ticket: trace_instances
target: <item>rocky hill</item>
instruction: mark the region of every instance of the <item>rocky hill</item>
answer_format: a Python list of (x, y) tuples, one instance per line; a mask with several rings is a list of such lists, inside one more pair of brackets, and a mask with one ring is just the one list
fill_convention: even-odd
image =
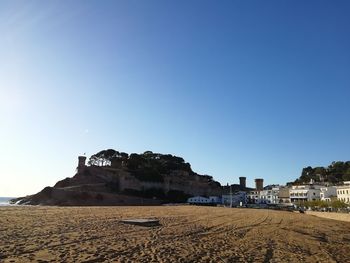
[(47, 187), (38, 193), (33, 195), (12, 200), (20, 204), (47, 205), (149, 205), (160, 204), (166, 202), (185, 202), (189, 196), (202, 195), (206, 196), (213, 195), (218, 195), (222, 193), (222, 188), (219, 182), (216, 182), (211, 176), (198, 174), (193, 171), (190, 164), (185, 162), (183, 158), (167, 154), (161, 154), (148, 151), (141, 154), (129, 154), (110, 149), (99, 152), (91, 156), (86, 166), (86, 157), (80, 156), (76, 174), (70, 178), (66, 178), (58, 182), (52, 187)]
[(314, 167), (314, 168), (310, 166), (303, 168), (301, 176), (293, 183), (308, 183), (311, 179), (315, 182), (322, 182), (334, 184), (338, 184), (344, 181), (350, 181), (350, 161), (345, 162), (337, 161), (338, 162), (333, 162), (327, 167)]

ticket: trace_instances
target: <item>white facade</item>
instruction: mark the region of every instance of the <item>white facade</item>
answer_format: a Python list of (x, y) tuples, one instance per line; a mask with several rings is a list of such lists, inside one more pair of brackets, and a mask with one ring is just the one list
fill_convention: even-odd
[(259, 204), (260, 202), (260, 191), (251, 191), (247, 193), (247, 201), (248, 203)]
[(233, 193), (232, 196), (228, 194), (226, 195), (222, 195), (222, 204), (226, 205), (230, 205), (231, 203), (231, 197), (232, 199), (232, 205), (234, 206), (238, 206), (242, 201), (242, 204), (245, 204), (246, 202), (246, 192), (240, 191), (239, 192)]
[(311, 201), (320, 200), (320, 194), (321, 190), (319, 189), (323, 186), (317, 185), (298, 185), (296, 186), (292, 186), (292, 187), (289, 192), (290, 192), (290, 199), (292, 203), (297, 202)]
[(200, 196), (196, 196), (194, 197), (188, 198), (187, 203), (194, 204), (216, 204), (221, 203), (221, 201), (220, 197), (216, 196), (210, 196), (209, 198)]
[(274, 187), (274, 188), (268, 190), (258, 191), (252, 191), (247, 194), (247, 197), (248, 203), (259, 204), (278, 204), (279, 202), (279, 189), (278, 187)]
[(265, 190), (260, 192), (262, 202), (266, 204), (278, 204), (279, 202), (279, 188), (277, 187), (275, 187), (269, 190)]
[(350, 183), (349, 181), (345, 181), (343, 186), (337, 186), (337, 199), (341, 201), (346, 203), (350, 203)]
[(337, 196), (337, 188), (334, 186), (327, 186), (329, 187), (324, 187), (320, 188), (320, 200), (323, 201), (329, 202), (336, 198)]

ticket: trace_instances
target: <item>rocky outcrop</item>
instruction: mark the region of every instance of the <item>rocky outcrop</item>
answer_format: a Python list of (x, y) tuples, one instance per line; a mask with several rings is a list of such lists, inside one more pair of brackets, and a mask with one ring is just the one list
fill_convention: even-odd
[(139, 155), (134, 153), (130, 155), (112, 150), (104, 150), (92, 156), (89, 161), (89, 165), (85, 165), (85, 157), (80, 156), (76, 174), (71, 178), (66, 178), (58, 182), (52, 187), (47, 187), (38, 193), (33, 195), (17, 199), (12, 201), (20, 204), (43, 205), (62, 205), (66, 206), (77, 205), (154, 205), (166, 202), (184, 202), (188, 197), (198, 195), (206, 196), (213, 195), (220, 195), (222, 192), (222, 186), (210, 176), (204, 175), (200, 175), (192, 171), (190, 164), (184, 162), (183, 158), (170, 155), (155, 154), (149, 151)]

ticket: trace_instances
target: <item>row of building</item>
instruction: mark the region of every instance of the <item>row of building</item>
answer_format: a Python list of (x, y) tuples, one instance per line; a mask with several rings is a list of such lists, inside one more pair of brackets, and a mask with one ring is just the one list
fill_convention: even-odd
[(308, 201), (314, 201), (319, 200), (329, 202), (337, 200), (350, 204), (350, 181), (345, 182), (340, 186), (329, 186), (317, 184), (311, 182), (308, 184), (303, 185), (285, 186), (275, 185), (263, 186), (263, 179), (255, 179), (255, 189), (246, 188), (246, 177), (240, 177), (240, 189), (246, 189), (244, 190), (232, 191), (224, 193), (220, 196), (208, 196), (210, 197), (198, 196), (192, 197), (188, 199), (188, 203), (193, 204), (221, 204), (235, 206), (250, 204), (263, 205), (261, 204), (272, 205), (276, 205), (289, 206), (298, 203)]

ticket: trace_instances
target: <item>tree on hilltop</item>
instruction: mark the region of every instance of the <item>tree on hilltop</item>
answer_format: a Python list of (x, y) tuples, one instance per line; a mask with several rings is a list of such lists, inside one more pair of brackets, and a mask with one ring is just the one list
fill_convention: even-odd
[(337, 184), (341, 182), (350, 180), (350, 161), (345, 162), (341, 161), (334, 161), (327, 167), (314, 167), (314, 168), (310, 166), (303, 168), (301, 175), (294, 183), (308, 183), (311, 179), (317, 182), (327, 182), (333, 184)]

